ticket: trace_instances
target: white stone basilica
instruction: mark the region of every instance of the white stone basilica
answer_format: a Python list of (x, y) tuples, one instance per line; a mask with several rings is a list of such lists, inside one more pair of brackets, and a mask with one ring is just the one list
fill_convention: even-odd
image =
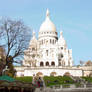
[(69, 73), (74, 76), (82, 76), (83, 74), (83, 73), (82, 69), (75, 67), (73, 67), (73, 61), (72, 54), (72, 50), (67, 48), (67, 45), (65, 40), (64, 39), (63, 34), (64, 33), (60, 32), (60, 36), (58, 39), (58, 34), (56, 30), (56, 28), (53, 22), (51, 21), (50, 16), (49, 10), (47, 8), (46, 17), (45, 21), (41, 24), (39, 32), (38, 39), (36, 39), (35, 34), (33, 31), (33, 36), (31, 40), (28, 48), (24, 53), (24, 57), (23, 66), (20, 67), (16, 67), (17, 72), (17, 76), (31, 76), (35, 75), (48, 76), (52, 75), (57, 76), (62, 76), (66, 73), (68, 72)]
[(51, 67), (66, 66), (72, 66), (73, 62), (72, 55), (72, 50), (70, 49), (68, 50), (66, 43), (66, 41), (64, 40), (62, 32), (60, 34), (60, 38), (58, 39), (56, 28), (52, 21), (50, 19), (49, 11), (47, 10), (46, 14), (46, 18), (44, 22), (42, 24), (40, 28), (39, 33), (38, 40), (36, 39), (35, 34), (33, 31), (33, 36), (30, 42), (30, 44), (28, 50), (25, 51), (24, 61), (24, 65), (27, 66), (36, 67), (34, 66), (39, 67)]

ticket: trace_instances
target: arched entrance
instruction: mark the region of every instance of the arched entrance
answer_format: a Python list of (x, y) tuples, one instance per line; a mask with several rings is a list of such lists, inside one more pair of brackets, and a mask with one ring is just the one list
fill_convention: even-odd
[(56, 72), (52, 72), (51, 71), (50, 76), (56, 76)]
[(35, 75), (38, 76), (42, 77), (43, 75), (43, 73), (41, 72), (39, 72)]
[(47, 60), (46, 65), (47, 66), (49, 66), (49, 62)]
[(51, 63), (52, 66), (55, 66), (55, 62), (53, 60)]
[(40, 62), (40, 66), (44, 66), (44, 63), (42, 62)]
[(63, 75), (66, 76), (70, 76), (72, 75), (68, 72), (67, 72)]

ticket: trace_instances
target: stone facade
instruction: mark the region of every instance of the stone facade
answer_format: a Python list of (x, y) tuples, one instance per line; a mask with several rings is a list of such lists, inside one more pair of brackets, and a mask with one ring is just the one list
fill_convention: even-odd
[(63, 76), (67, 73), (70, 73), (70, 75), (75, 76), (82, 76), (82, 72), (84, 72), (80, 69), (76, 69), (68, 68), (61, 68), (63, 67), (59, 68), (61, 67), (55, 68), (51, 68), (53, 67), (49, 68), (38, 67), (36, 68), (33, 67), (29, 68), (27, 67), (23, 70), (25, 71), (21, 71), (24, 69), (20, 69), (19, 71), (19, 68), (15, 68), (18, 69), (17, 75), (20, 76), (30, 76), (37, 75), (37, 74), (41, 76), (52, 76), (50, 75), (59, 76)]
[(62, 66), (72, 66), (73, 64), (72, 54), (72, 50), (67, 48), (66, 41), (64, 40), (62, 32), (60, 34), (60, 38), (58, 38), (58, 34), (56, 30), (56, 28), (52, 21), (50, 20), (49, 11), (47, 10), (46, 14), (46, 18), (44, 22), (42, 24), (39, 31), (38, 39), (36, 39), (35, 34), (33, 31), (33, 36), (30, 42), (29, 48), (25, 51), (24, 60), (23, 64), (24, 66), (39, 67), (46, 67), (51, 66), (49, 67), (53, 66), (55, 67)]

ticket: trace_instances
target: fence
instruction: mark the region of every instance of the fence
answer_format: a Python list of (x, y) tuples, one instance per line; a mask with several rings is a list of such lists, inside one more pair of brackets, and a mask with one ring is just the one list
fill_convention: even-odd
[(69, 89), (73, 88), (71, 89), (76, 88), (92, 88), (92, 84), (64, 84), (62, 85), (58, 85), (50, 86), (50, 88), (57, 89), (62, 89), (69, 88), (67, 89), (71, 88)]

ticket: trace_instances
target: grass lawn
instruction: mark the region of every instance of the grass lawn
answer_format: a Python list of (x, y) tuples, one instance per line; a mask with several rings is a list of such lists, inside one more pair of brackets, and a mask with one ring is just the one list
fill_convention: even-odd
[(58, 85), (65, 84), (73, 84), (74, 82), (71, 78), (67, 76), (62, 76), (64, 77), (60, 76), (55, 76), (57, 77), (51, 76), (45, 76), (44, 79), (46, 86)]
[(81, 77), (87, 81), (92, 83), (92, 77)]
[[(81, 83), (75, 83), (70, 77), (66, 76), (55, 76), (57, 77), (53, 76), (44, 76), (43, 78), (46, 86), (60, 85), (67, 84), (72, 84), (79, 85)], [(17, 77), (14, 79), (28, 83), (29, 81), (29, 83), (32, 82), (32, 77), (25, 76), (23, 77)], [(92, 77), (81, 77), (84, 79), (89, 82), (92, 82)]]
[(32, 77), (30, 76), (31, 77), (26, 76), (28, 77), (25, 76), (23, 77), (16, 77), (15, 79), (20, 81), (27, 82), (31, 83), (32, 81)]

